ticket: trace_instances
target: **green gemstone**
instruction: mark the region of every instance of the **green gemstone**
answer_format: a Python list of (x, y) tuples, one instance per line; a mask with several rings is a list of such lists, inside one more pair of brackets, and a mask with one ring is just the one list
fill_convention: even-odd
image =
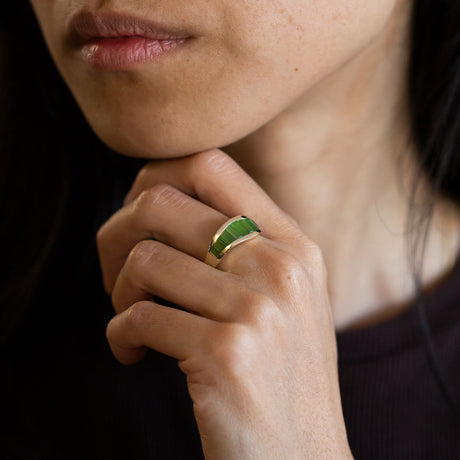
[(221, 252), (230, 244), (236, 240), (246, 235), (255, 231), (259, 231), (259, 228), (256, 223), (252, 220), (246, 217), (243, 218), (229, 224), (221, 234), (214, 245), (211, 247), (210, 251), (214, 256), (218, 258), (222, 257)]

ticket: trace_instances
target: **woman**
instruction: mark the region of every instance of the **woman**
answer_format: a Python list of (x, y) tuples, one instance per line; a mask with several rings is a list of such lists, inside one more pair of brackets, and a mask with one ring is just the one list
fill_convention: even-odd
[[(210, 459), (333, 458), (457, 458), (460, 454), (457, 408), (460, 319), (458, 307), (460, 212), (458, 206), (459, 7), (448, 2), (390, 0), (309, 2), (299, 0), (246, 2), (137, 2), (30, 0), (48, 49), (72, 97), (50, 64), (27, 5), (7, 5), (2, 26), (4, 109), (3, 200), (5, 253), (12, 272), (2, 287), (2, 360), (7, 371), (3, 443), (6, 458), (204, 458)], [(225, 227), (252, 238), (213, 257), (209, 242)], [(248, 215), (248, 229), (235, 228), (229, 219)]]

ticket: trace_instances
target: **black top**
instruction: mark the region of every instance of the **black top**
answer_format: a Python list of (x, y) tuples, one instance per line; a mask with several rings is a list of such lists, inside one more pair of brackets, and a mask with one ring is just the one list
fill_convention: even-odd
[[(105, 339), (106, 323), (115, 315), (108, 295), (104, 293), (95, 244), (95, 228), (86, 224), (84, 200), (95, 199), (89, 195), (74, 202), (72, 212), (75, 217), (66, 228), (55, 250), (55, 257), (43, 275), (31, 309), (24, 323), (0, 355), (4, 389), (0, 393), (1, 430), (0, 459), (89, 459), (100, 460), (175, 459), (203, 459), (201, 445), (184, 376), (175, 360), (151, 350), (142, 361), (132, 366), (124, 366), (115, 360)], [(339, 370), (343, 409), (351, 449), (356, 459), (460, 459), (460, 427), (458, 419), (446, 404), (430, 371), (413, 313), (409, 310), (399, 316), (371, 328), (338, 334)], [(425, 301), (438, 356), (456, 397), (460, 401), (460, 261), (451, 274)], [(122, 192), (114, 202), (112, 213), (121, 206)]]
[[(430, 371), (413, 307), (397, 317), (367, 329), (336, 334), (339, 356), (339, 373), (342, 404), (350, 446), (356, 459), (460, 459), (460, 413), (456, 413), (446, 403), (433, 375)], [(457, 257), (456, 264), (447, 278), (427, 296), (424, 304), (431, 330), (435, 350), (452, 395), (459, 406), (460, 402), (460, 257)]]

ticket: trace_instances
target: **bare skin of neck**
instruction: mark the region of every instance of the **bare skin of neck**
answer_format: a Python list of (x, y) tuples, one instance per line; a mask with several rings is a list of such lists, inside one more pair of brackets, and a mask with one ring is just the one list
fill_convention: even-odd
[[(415, 149), (410, 141), (405, 79), (409, 48), (408, 37), (409, 6), (397, 8), (382, 34), (357, 56), (306, 92), (300, 99), (272, 121), (242, 140), (224, 148), (262, 187), (278, 205), (297, 221), (305, 233), (322, 248), (327, 267), (329, 292), (337, 332), (369, 326), (394, 317), (410, 306), (414, 299), (414, 288), (407, 258), (407, 212), (410, 189), (417, 165)], [(446, 199), (439, 198), (436, 204), (424, 258), (422, 277), (424, 290), (429, 291), (442, 282), (451, 270), (460, 246), (460, 209)], [(424, 178), (416, 199), (420, 207), (425, 199), (430, 184)]]

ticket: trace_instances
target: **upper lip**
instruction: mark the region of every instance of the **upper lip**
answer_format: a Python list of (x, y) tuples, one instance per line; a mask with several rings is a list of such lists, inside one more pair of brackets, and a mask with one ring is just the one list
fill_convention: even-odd
[(81, 45), (85, 43), (96, 39), (122, 37), (136, 36), (159, 40), (177, 40), (191, 37), (186, 31), (170, 26), (158, 25), (150, 21), (137, 17), (119, 13), (95, 13), (88, 11), (81, 11), (71, 18), (68, 29), (70, 41), (74, 44)]

